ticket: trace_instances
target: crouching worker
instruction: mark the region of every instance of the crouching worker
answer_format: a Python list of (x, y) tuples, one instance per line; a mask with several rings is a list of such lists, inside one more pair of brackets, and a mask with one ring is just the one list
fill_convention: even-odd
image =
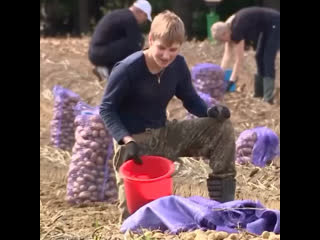
[[(120, 222), (129, 216), (126, 203), (123, 180), (119, 176), (119, 168), (123, 162), (132, 159), (138, 164), (143, 164), (140, 155), (159, 155), (174, 161), (181, 157), (198, 157), (202, 156), (211, 160), (209, 164), (213, 172), (207, 180), (210, 198), (221, 202), (234, 200), (235, 190), (235, 177), (236, 173), (234, 160), (235, 152), (235, 140), (233, 127), (230, 121), (230, 110), (223, 105), (207, 106), (196, 92), (192, 84), (190, 73), (184, 58), (178, 54), (185, 37), (184, 24), (178, 16), (169, 11), (164, 11), (156, 16), (152, 24), (148, 39), (150, 47), (146, 50), (137, 52), (129, 56), (117, 64), (111, 73), (100, 107), (100, 114), (108, 130), (114, 138), (115, 152), (113, 162), (117, 177), (121, 215)], [(167, 122), (166, 109), (169, 102), (175, 96), (182, 100), (184, 107), (199, 118), (189, 120)]]
[(151, 16), (152, 8), (149, 2), (145, 0), (136, 0), (130, 8), (114, 10), (103, 17), (96, 27), (91, 40), (88, 54), (90, 62), (96, 67), (93, 70), (94, 74), (98, 77), (100, 81), (104, 81), (108, 79), (108, 76), (116, 62), (122, 60), (133, 53), (142, 49), (143, 47), (144, 39), (141, 31), (139, 27), (148, 20), (152, 20)]

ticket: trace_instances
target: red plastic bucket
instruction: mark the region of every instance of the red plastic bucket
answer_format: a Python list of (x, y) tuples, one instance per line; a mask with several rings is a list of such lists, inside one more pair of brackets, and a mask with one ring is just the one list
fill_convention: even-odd
[(133, 160), (129, 160), (122, 164), (120, 168), (120, 173), (124, 180), (124, 184), (127, 203), (127, 206), (130, 214), (134, 212), (139, 208), (144, 205), (158, 198), (165, 196), (172, 195), (172, 175), (174, 171), (174, 165), (172, 161), (168, 159), (162, 157), (156, 156), (141, 156), (143, 163), (142, 165), (135, 164)]

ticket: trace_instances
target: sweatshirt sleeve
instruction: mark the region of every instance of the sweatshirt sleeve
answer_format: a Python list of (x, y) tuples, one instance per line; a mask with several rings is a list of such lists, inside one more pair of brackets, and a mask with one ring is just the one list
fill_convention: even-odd
[(184, 59), (185, 58), (182, 58), (182, 62), (181, 67), (179, 74), (181, 74), (181, 78), (178, 84), (176, 91), (176, 96), (182, 101), (185, 108), (192, 114), (198, 117), (207, 117), (207, 110), (208, 106), (206, 104), (197, 93), (194, 87), (193, 86), (191, 79), (191, 75), (187, 65)]
[(112, 136), (119, 144), (123, 143), (122, 141), (123, 137), (130, 135), (130, 134), (121, 121), (119, 115), (119, 106), (121, 105), (122, 101), (129, 91), (130, 86), (129, 77), (126, 64), (120, 63), (115, 66), (109, 77), (108, 82), (107, 88), (105, 90), (100, 107), (100, 115), (106, 127)]

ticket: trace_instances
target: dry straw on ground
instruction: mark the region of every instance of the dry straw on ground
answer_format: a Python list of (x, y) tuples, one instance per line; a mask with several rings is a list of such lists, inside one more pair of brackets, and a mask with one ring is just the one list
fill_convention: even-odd
[[(87, 53), (89, 38), (75, 39), (71, 38), (63, 39), (40, 39), (40, 240), (93, 240), (130, 239), (129, 236), (119, 233), (118, 218), (118, 213), (116, 205), (107, 203), (98, 203), (89, 205), (73, 206), (68, 205), (64, 199), (66, 192), (66, 180), (70, 156), (69, 152), (59, 150), (50, 146), (50, 121), (52, 117), (53, 99), (52, 91), (53, 86), (58, 84), (70, 89), (81, 96), (84, 101), (95, 106), (101, 101), (104, 87), (104, 83), (99, 83), (92, 71), (92, 67), (87, 58)], [(249, 50), (245, 55), (244, 70), (240, 77), (237, 92), (225, 96), (225, 102), (232, 112), (232, 120), (237, 136), (244, 130), (258, 126), (266, 126), (272, 129), (280, 136), (280, 54), (277, 58), (276, 104), (272, 106), (267, 105), (260, 101), (251, 97), (253, 76), (255, 71), (254, 52)], [(237, 199), (247, 199), (258, 200), (268, 208), (280, 209), (280, 160), (278, 159), (273, 165), (265, 168), (258, 168), (252, 165), (243, 166), (237, 165), (237, 188), (236, 195)], [(194, 195), (207, 196), (206, 183), (205, 179), (209, 170), (208, 166), (205, 161), (192, 158), (182, 158), (183, 164), (179, 164), (179, 171), (174, 177), (174, 193), (186, 197)], [(219, 64), (222, 56), (222, 47), (213, 45), (208, 42), (197, 42), (193, 41), (183, 44), (182, 51), (190, 68), (197, 63), (208, 62)], [(190, 233), (182, 233), (175, 236), (154, 231), (151, 235), (132, 235), (136, 239), (187, 239), (191, 240), (208, 239), (213, 236), (212, 232), (203, 233), (199, 231)], [(174, 99), (169, 106), (170, 118), (181, 118), (186, 113), (178, 100)], [(237, 236), (239, 240), (261, 239), (263, 238), (241, 231)], [(280, 236), (271, 236), (263, 239), (277, 240)], [(231, 240), (230, 236), (224, 239)]]

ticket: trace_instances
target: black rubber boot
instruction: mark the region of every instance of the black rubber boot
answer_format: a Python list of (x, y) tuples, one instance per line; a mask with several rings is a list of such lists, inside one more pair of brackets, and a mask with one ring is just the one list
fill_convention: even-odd
[(263, 86), (264, 90), (263, 99), (264, 101), (270, 103), (268, 104), (273, 104), (274, 94), (274, 87), (275, 79), (270, 77), (264, 77), (263, 80)]
[(236, 183), (236, 182), (234, 177), (220, 178), (210, 176), (207, 180), (207, 185), (210, 199), (221, 202), (224, 202), (233, 201), (235, 197)]
[(258, 98), (263, 98), (264, 90), (264, 86), (263, 77), (257, 74), (255, 74), (254, 79), (254, 93), (253, 97)]

